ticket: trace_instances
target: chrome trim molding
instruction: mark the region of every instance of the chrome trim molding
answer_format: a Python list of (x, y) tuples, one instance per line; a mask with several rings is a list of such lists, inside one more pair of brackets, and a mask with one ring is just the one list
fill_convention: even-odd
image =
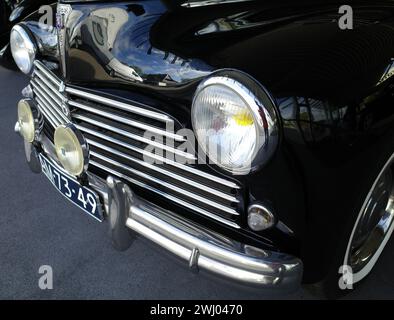
[(186, 141), (185, 137), (181, 136), (165, 130), (155, 127), (133, 120), (123, 117), (117, 115), (113, 113), (100, 110), (90, 106), (74, 101), (68, 101), (69, 105), (73, 106), (75, 107), (92, 113), (124, 124), (143, 130), (151, 132), (158, 135), (167, 137), (175, 140), (176, 141)]
[(96, 95), (76, 89), (75, 88), (67, 87), (66, 90), (67, 93), (99, 103), (125, 111), (133, 113), (163, 122), (172, 123), (174, 122), (170, 117), (164, 114), (152, 111), (147, 108), (146, 109), (117, 101), (112, 100), (101, 96)]
[[(57, 97), (52, 98), (59, 104), (61, 104), (65, 99), (65, 98), (61, 93), (60, 95), (59, 87), (54, 83), (50, 80), (46, 79), (50, 79), (38, 70), (40, 69), (36, 69), (35, 76), (35, 81), (40, 85), (45, 88), (47, 86), (52, 93)], [(48, 91), (47, 94), (51, 94)], [(45, 83), (43, 86), (43, 82)]]
[(230, 181), (214, 176), (203, 171), (198, 170), (190, 166), (185, 165), (181, 163), (173, 161), (152, 153), (147, 152), (146, 150), (142, 149), (136, 147), (106, 135), (92, 130), (80, 125), (76, 125), (78, 129), (84, 132), (104, 140), (118, 145), (136, 152), (156, 160), (161, 163), (165, 163), (193, 174), (197, 175), (201, 177), (223, 185), (224, 186), (235, 189), (241, 189), (238, 185)]
[(37, 98), (36, 99), (38, 106), (41, 112), (48, 121), (52, 126), (54, 128), (56, 128), (58, 126), (58, 122), (55, 120), (53, 116), (50, 112), (45, 106), (44, 108), (44, 104), (41, 99)]
[(60, 88), (61, 82), (62, 81), (58, 80), (56, 76), (54, 76), (52, 72), (47, 69), (43, 63), (37, 60), (36, 59), (34, 63), (37, 68), (49, 79), (59, 88)]
[(150, 181), (154, 183), (165, 187), (176, 192), (176, 193), (181, 194), (191, 199), (198, 201), (211, 207), (215, 208), (232, 215), (238, 215), (240, 214), (230, 207), (225, 206), (200, 196), (195, 193), (190, 192), (182, 188), (177, 187), (177, 186), (152, 176), (121, 163), (113, 160), (105, 156), (95, 152), (91, 150), (90, 154), (95, 157), (119, 168), (127, 171), (146, 180)]
[[(239, 200), (233, 196), (207, 186), (179, 175), (173, 172), (167, 170), (160, 166), (156, 166), (149, 163), (130, 156), (110, 147), (104, 145), (92, 140), (89, 140), (91, 145), (96, 147), (100, 149), (111, 153), (126, 159), (132, 162), (145, 167), (149, 169), (157, 172), (184, 183), (201, 190), (208, 192), (221, 198), (235, 203), (239, 203)], [(96, 152), (92, 151), (92, 155), (94, 155), (99, 158), (104, 156)]]
[(115, 176), (130, 182), (138, 186), (148, 190), (157, 194), (182, 206), (189, 208), (194, 211), (212, 219), (239, 230), (240, 226), (233, 222), (211, 213), (205, 210), (185, 201), (155, 188), (149, 185), (135, 179), (129, 177), (119, 172), (97, 162), (93, 160), (90, 160), (90, 164), (107, 172)]
[(66, 124), (70, 123), (70, 119), (63, 113), (63, 105), (67, 99), (59, 91), (61, 82), (51, 71), (46, 68), (44, 64), (37, 60), (34, 63), (35, 67), (30, 84), (34, 93), (38, 107), (41, 112), (55, 130), (60, 125)]
[(164, 144), (151, 140), (139, 135), (135, 134), (129, 132), (101, 122), (78, 114), (74, 114), (73, 117), (74, 118), (88, 123), (124, 136), (133, 140), (154, 146), (163, 150), (168, 151), (175, 154), (191, 160), (197, 160), (197, 158), (192, 154), (185, 152)]

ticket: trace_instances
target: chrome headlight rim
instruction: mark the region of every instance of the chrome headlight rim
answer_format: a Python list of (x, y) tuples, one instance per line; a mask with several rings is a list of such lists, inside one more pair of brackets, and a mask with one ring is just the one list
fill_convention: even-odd
[[(35, 59), (36, 61), (38, 51), (38, 47), (35, 39), (28, 27), (26, 26), (22, 23), (18, 24), (17, 24), (11, 29), (10, 34), (10, 43), (11, 53), (16, 64), (21, 71), (22, 72), (26, 74), (30, 74), (33, 69)], [(16, 58), (14, 54), (14, 51), (12, 50), (13, 32), (17, 32), (22, 38), (24, 43), (29, 45), (28, 51), (29, 50), (33, 51), (32, 57), (33, 58), (29, 60), (29, 68), (25, 70), (21, 67)]]
[(78, 142), (82, 152), (82, 159), (83, 161), (82, 170), (79, 170), (79, 172), (69, 172), (64, 166), (58, 155), (58, 151), (56, 145), (54, 141), (55, 147), (55, 151), (57, 155), (58, 159), (60, 163), (67, 173), (73, 176), (78, 177), (82, 176), (83, 174), (87, 172), (89, 164), (90, 153), (89, 150), (89, 146), (87, 142), (80, 131), (76, 128), (74, 124), (70, 123), (66, 124), (62, 124), (57, 127), (55, 131), (54, 136), (55, 138), (56, 132), (59, 128), (66, 130), (70, 130), (71, 133), (75, 135), (77, 142)]
[[(244, 72), (233, 69), (221, 69), (201, 81), (194, 93), (191, 110), (191, 122), (199, 147), (206, 157), (208, 157), (218, 168), (235, 175), (247, 175), (257, 171), (266, 165), (276, 151), (280, 138), (280, 122), (275, 102), (273, 98), (265, 87), (252, 77)], [(195, 114), (195, 102), (199, 94), (203, 90), (212, 85), (220, 85), (225, 86), (238, 95), (246, 104), (254, 119), (257, 141), (251, 157), (251, 164), (242, 168), (226, 167), (214, 159), (210, 158), (208, 153), (202, 148), (200, 148), (203, 144), (197, 132), (195, 123), (196, 119)]]

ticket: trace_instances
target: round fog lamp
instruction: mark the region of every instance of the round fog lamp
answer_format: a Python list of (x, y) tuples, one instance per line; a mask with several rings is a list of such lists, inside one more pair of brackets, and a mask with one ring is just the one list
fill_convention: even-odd
[(60, 125), (55, 131), (54, 137), (54, 141), (56, 152), (58, 159), (65, 170), (70, 174), (74, 176), (78, 176), (86, 169), (87, 165), (87, 146), (82, 136), (78, 130), (72, 125)]
[(35, 135), (35, 122), (32, 109), (28, 101), (26, 100), (21, 100), (18, 104), (18, 115), (19, 131), (25, 140), (26, 141), (30, 143), (34, 141)]
[(254, 231), (260, 231), (268, 229), (275, 225), (276, 221), (275, 217), (271, 210), (264, 206), (260, 204), (254, 204), (249, 207), (248, 212), (248, 224), (250, 228)]

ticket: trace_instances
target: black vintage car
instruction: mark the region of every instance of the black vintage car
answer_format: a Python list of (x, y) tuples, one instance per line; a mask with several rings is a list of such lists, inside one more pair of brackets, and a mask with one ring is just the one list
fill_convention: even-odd
[(42, 29), (37, 25), (38, 13), (15, 26), (11, 35), (11, 44), (16, 62), (23, 71), (31, 75), (31, 82), (23, 91), (24, 98), (18, 103), (18, 121), (14, 129), (23, 136), (27, 160), (33, 172), (43, 172), (58, 190), (96, 220), (107, 221), (114, 246), (120, 250), (128, 249), (136, 235), (141, 235), (185, 261), (190, 268), (223, 277), (233, 282), (262, 288), (293, 289), (303, 283), (317, 283), (329, 293), (338, 293), (357, 284), (370, 273), (394, 228), (394, 86), (394, 1), (347, 1), (353, 12), (352, 28), (344, 29), (340, 26), (342, 2), (307, 0), (296, 1), (210, 0), (146, 0), (142, 1), (62, 1), (56, 5), (56, 25)]
[(13, 26), (17, 23), (21, 21), (29, 15), (39, 9), (40, 6), (48, 3), (48, 1), (40, 0), (0, 0), (0, 64), (7, 66), (12, 65), (12, 59), (9, 44), (10, 31)]

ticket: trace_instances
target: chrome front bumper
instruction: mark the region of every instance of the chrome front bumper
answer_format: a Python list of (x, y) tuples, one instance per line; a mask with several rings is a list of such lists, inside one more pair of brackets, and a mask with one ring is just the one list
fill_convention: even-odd
[[(108, 218), (111, 228), (120, 221), (124, 229), (129, 229), (146, 238), (185, 261), (193, 271), (206, 271), (210, 273), (241, 284), (263, 288), (275, 288), (288, 291), (298, 288), (301, 282), (303, 268), (301, 260), (289, 255), (261, 249), (237, 242), (204, 227), (188, 221), (174, 213), (167, 211), (136, 196), (129, 187), (116, 178), (109, 176), (106, 181), (94, 175), (89, 173), (88, 178), (90, 186), (100, 195), (103, 201), (103, 206)], [(40, 139), (42, 150), (46, 156), (56, 161), (53, 144), (43, 135)], [(38, 151), (29, 144), (25, 144), (26, 157), (33, 171), (37, 172), (35, 157)]]
[(236, 242), (216, 233), (184, 220), (178, 216), (139, 199), (135, 199), (132, 203), (126, 225), (131, 229), (184, 260), (188, 263), (189, 267), (195, 270), (201, 269), (225, 278), (249, 285), (256, 285), (264, 287), (276, 287), (292, 289), (300, 285), (302, 273), (302, 264), (300, 260), (291, 256), (259, 249), (254, 247)]

